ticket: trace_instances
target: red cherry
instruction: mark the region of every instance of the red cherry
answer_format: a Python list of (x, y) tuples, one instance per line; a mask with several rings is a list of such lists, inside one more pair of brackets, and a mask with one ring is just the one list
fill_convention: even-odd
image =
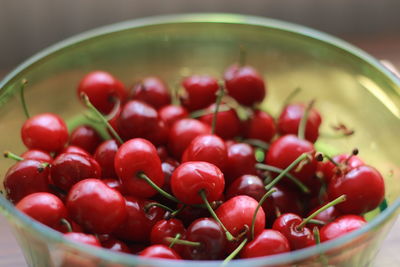
[[(219, 111), (216, 116), (216, 124), (215, 133), (219, 136), (224, 139), (231, 139), (240, 135), (241, 123), (239, 117), (234, 109), (230, 109), (225, 111)], [(206, 124), (211, 126), (212, 124), (214, 113), (216, 106), (217, 105), (213, 104), (206, 109), (209, 113), (201, 117), (200, 120)], [(223, 106), (222, 104), (220, 108)]]
[(157, 149), (157, 153), (161, 161), (162, 161), (166, 160), (169, 156), (167, 149), (165, 146), (158, 146)]
[(49, 153), (41, 150), (32, 149), (25, 152), (21, 155), (22, 158), (27, 159), (36, 160), (42, 162), (52, 163), (53, 159)]
[(169, 128), (162, 120), (158, 120), (157, 125), (154, 130), (154, 131), (149, 132), (149, 133), (146, 137), (146, 139), (152, 142), (155, 146), (166, 145), (168, 141), (169, 135)]
[(245, 124), (245, 137), (249, 139), (257, 139), (269, 143), (274, 136), (276, 132), (276, 128), (274, 118), (266, 112), (260, 110), (256, 110), (253, 115)]
[(138, 254), (138, 255), (142, 257), (157, 258), (173, 259), (178, 260), (182, 258), (172, 249), (164, 245), (153, 245), (146, 248)]
[(54, 184), (59, 188), (67, 192), (73, 185), (82, 180), (88, 178), (99, 178), (101, 175), (101, 170), (99, 165), (93, 158), (89, 156), (85, 156), (81, 154), (69, 153), (62, 153), (54, 159), (51, 169), (51, 178)]
[(117, 177), (114, 166), (114, 160), (118, 149), (118, 145), (116, 141), (113, 139), (109, 140), (107, 140), (100, 144), (97, 148), (94, 154), (94, 158), (99, 164), (101, 168), (102, 178), (115, 178)]
[(102, 139), (95, 129), (91, 127), (86, 125), (82, 125), (74, 129), (70, 136), (70, 139), (69, 144), (72, 145), (79, 147), (83, 149), (92, 154), (96, 149), (98, 145), (102, 142)]
[(107, 234), (112, 232), (125, 220), (127, 213), (124, 199), (120, 193), (104, 184), (101, 180), (95, 179), (85, 179), (74, 185), (69, 192), (66, 202), (66, 205), (71, 218), (81, 225), (87, 230), (93, 232), (102, 234), (103, 233)]
[(68, 140), (68, 132), (67, 127), (65, 123), (58, 115), (50, 113), (44, 113), (32, 117), (25, 121), (21, 129), (21, 134), (22, 140), (27, 148), (32, 149), (37, 149), (49, 152), (56, 152), (61, 150), (64, 146)]
[(340, 172), (345, 173), (349, 171), (349, 170), (360, 166), (365, 164), (360, 158), (355, 155), (341, 154), (333, 157), (333, 161), (339, 165), (337, 166), (332, 162), (330, 160), (322, 162), (319, 162), (317, 172), (321, 173), (326, 182), (329, 183), (334, 176), (340, 174)]
[(150, 234), (153, 227), (157, 222), (163, 218), (165, 211), (161, 208), (154, 206), (150, 208), (145, 212), (145, 207), (149, 204), (155, 202), (128, 196), (125, 200), (126, 204), (127, 216), (123, 222), (119, 224), (118, 228), (114, 232), (115, 236), (120, 239), (128, 241), (147, 243), (150, 241)]
[(124, 194), (124, 190), (122, 186), (122, 185), (119, 180), (113, 179), (102, 179), (103, 182), (109, 187), (116, 190), (122, 194)]
[(219, 87), (218, 83), (216, 79), (210, 76), (204, 75), (202, 76), (198, 75), (194, 75), (184, 79), (182, 83), (186, 93), (186, 96), (182, 99), (183, 105), (191, 111), (202, 109), (215, 102), (216, 96), (216, 92), (218, 91)]
[[(72, 232), (79, 233), (83, 232), (83, 230), (81, 226), (69, 218), (63, 218), (63, 220), (60, 220), (57, 224), (52, 227), (53, 229), (58, 231), (62, 233), (68, 233), (72, 231)], [(67, 225), (68, 224), (70, 225)]]
[(100, 243), (97, 238), (93, 235), (81, 233), (71, 232), (63, 234), (65, 235), (63, 236), (71, 241), (80, 243), (97, 247), (101, 247)]
[(248, 258), (268, 256), (276, 254), (290, 252), (290, 247), (287, 238), (278, 231), (268, 229), (264, 229), (261, 233), (254, 238), (251, 242), (247, 243), (243, 249), (240, 254), (241, 258)]
[(179, 166), (179, 162), (176, 161), (172, 159), (166, 159), (166, 161), (162, 162), (162, 169), (164, 174), (165, 180), (164, 184), (162, 188), (164, 190), (168, 192), (169, 194), (171, 191), (171, 186), (170, 188), (171, 183), (170, 182), (172, 174), (177, 167)]
[(157, 109), (158, 109), (171, 103), (171, 97), (168, 89), (166, 85), (160, 78), (154, 77), (146, 77), (135, 86), (133, 90), (133, 99), (139, 100), (145, 102), (150, 105)]
[(60, 153), (60, 154), (67, 153), (79, 154), (84, 156), (87, 157), (91, 157), (91, 155), (85, 150), (77, 146), (68, 145), (70, 146), (66, 146)]
[[(189, 226), (192, 222), (199, 218), (208, 217), (210, 214), (208, 210), (203, 208), (191, 206), (185, 206), (177, 215), (178, 218), (183, 222), (185, 226)], [(178, 209), (182, 208), (182, 204), (178, 204), (177, 207)]]
[(328, 186), (328, 195), (330, 200), (334, 199), (339, 196), (345, 194), (348, 200), (335, 206), (339, 211), (345, 214), (362, 214), (376, 208), (383, 201), (385, 193), (384, 179), (376, 169), (370, 166), (364, 165), (350, 170), (350, 171), (345, 174), (334, 177), (332, 179)]
[(158, 112), (160, 119), (169, 127), (170, 127), (177, 121), (188, 117), (188, 112), (185, 108), (181, 106), (172, 105), (169, 105), (162, 107)]
[(101, 242), (102, 247), (103, 247), (115, 252), (130, 253), (130, 249), (129, 248), (125, 243), (120, 240), (113, 238), (109, 238), (106, 240)]
[(262, 78), (258, 72), (253, 68), (249, 66), (245, 66), (241, 67), (237, 65), (231, 65), (226, 71), (224, 75), (225, 83), (226, 88), (229, 94), (241, 104), (247, 106), (251, 106), (257, 103), (262, 102), (266, 94), (266, 87), (264, 82)]
[(127, 97), (127, 93), (123, 84), (109, 73), (102, 71), (93, 71), (84, 76), (80, 82), (77, 91), (79, 99), (82, 93), (87, 95), (91, 103), (101, 112), (107, 114), (112, 110), (114, 106), (117, 98), (123, 103)]
[(199, 192), (204, 191), (208, 201), (210, 202), (218, 200), (221, 196), (224, 190), (225, 183), (223, 173), (214, 165), (210, 163), (199, 161), (194, 162), (186, 162), (180, 165), (173, 173), (171, 179), (171, 188), (174, 195), (181, 201), (186, 204), (199, 204), (204, 203)]
[(120, 179), (125, 191), (129, 194), (139, 197), (150, 197), (156, 194), (158, 192), (150, 186), (146, 181), (136, 176), (140, 173), (143, 173), (153, 181), (157, 186), (162, 187), (164, 183), (164, 175), (161, 166), (161, 162), (157, 154), (156, 148), (149, 141), (139, 138), (132, 139), (124, 143), (118, 150), (115, 156), (115, 171)]
[(225, 176), (228, 185), (231, 182), (235, 179), (245, 174), (257, 174), (255, 167), (256, 161), (254, 150), (250, 145), (243, 143), (238, 143), (227, 146), (228, 150), (228, 156), (227, 167), (225, 171)]
[(49, 192), (49, 168), (43, 166), (42, 162), (35, 160), (31, 160), (27, 159), (18, 162), (14, 165), (8, 169), (4, 179), (4, 187), (7, 194), (8, 199), (15, 203), (19, 201), (24, 197), (30, 194), (38, 192)]
[(166, 240), (167, 237), (175, 238), (176, 234), (181, 234), (181, 236), (185, 236), (186, 231), (183, 224), (180, 220), (172, 218), (172, 219), (167, 220), (163, 219), (155, 223), (153, 227), (150, 234), (150, 240), (152, 244), (158, 244), (171, 245), (169, 244), (171, 243)]
[(184, 151), (194, 138), (201, 135), (206, 134), (210, 134), (211, 128), (206, 124), (194, 119), (182, 119), (175, 122), (171, 128), (170, 131), (168, 144), (168, 148), (172, 155), (178, 159), (180, 159)]
[(321, 242), (323, 242), (331, 240), (339, 237), (345, 234), (358, 229), (362, 227), (367, 223), (363, 217), (355, 215), (344, 215), (331, 222), (321, 228), (320, 233)]
[[(278, 130), (281, 135), (292, 134), (297, 135), (300, 122), (303, 116), (306, 109), (306, 105), (302, 104), (288, 104), (281, 113), (278, 119)], [(313, 143), (318, 139), (319, 133), (319, 128), (322, 121), (320, 113), (313, 107), (308, 114), (306, 125), (305, 134), (305, 138), (309, 141)]]
[[(340, 213), (335, 206), (332, 206), (318, 214), (313, 219), (323, 222), (327, 224), (333, 221), (342, 214), (340, 214)], [(323, 204), (321, 204), (309, 212), (308, 216), (315, 212), (316, 211), (323, 206), (325, 205)], [(323, 226), (321, 225), (311, 224), (311, 223), (307, 226), (311, 229), (313, 229), (315, 226), (320, 228)]]
[(67, 216), (67, 211), (63, 203), (59, 198), (52, 194), (43, 192), (35, 193), (28, 195), (22, 199), (16, 204), (16, 208), (37, 221), (50, 227), (57, 225), (61, 220)]
[(239, 195), (246, 195), (251, 197), (257, 200), (260, 200), (265, 193), (267, 192), (264, 186), (265, 186), (263, 182), (258, 176), (254, 175), (242, 175), (233, 181), (233, 182), (228, 188), (226, 194), (227, 199), (229, 199)]

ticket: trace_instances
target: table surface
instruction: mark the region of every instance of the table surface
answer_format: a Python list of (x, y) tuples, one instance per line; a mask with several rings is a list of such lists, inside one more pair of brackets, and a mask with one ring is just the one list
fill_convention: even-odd
[[(371, 38), (367, 37), (363, 38), (358, 37), (356, 38), (344, 36), (345, 39), (375, 56), (376, 58), (389, 60), (400, 70), (400, 36), (382, 36)], [(27, 267), (23, 256), (16, 242), (4, 217), (0, 214), (0, 267), (7, 267), (11, 266), (16, 267)], [(400, 248), (400, 220), (397, 220), (387, 238), (384, 242), (378, 255), (376, 261), (376, 266), (383, 267), (396, 267), (400, 266), (400, 253), (398, 252)], [(4, 71), (0, 73), (0, 78), (2, 77), (1, 73), (5, 73)]]

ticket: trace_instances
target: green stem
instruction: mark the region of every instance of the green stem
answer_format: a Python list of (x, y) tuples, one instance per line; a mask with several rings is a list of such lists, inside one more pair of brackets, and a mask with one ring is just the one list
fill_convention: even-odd
[(176, 241), (180, 238), (181, 234), (179, 233), (178, 232), (174, 238), (172, 238), (172, 240), (170, 242), (169, 248), (171, 248), (175, 245)]
[(168, 237), (165, 238), (167, 242), (170, 242), (170, 246), (168, 247), (172, 248), (172, 246), (176, 244), (195, 247), (201, 246), (201, 244), (200, 242), (196, 242), (180, 239), (180, 235), (179, 233), (174, 237), (176, 238)]
[(261, 140), (257, 139), (245, 139), (241, 141), (241, 142), (249, 144), (256, 147), (261, 148), (265, 150), (268, 150), (269, 148), (269, 144)]
[(310, 219), (308, 223), (312, 224), (321, 225), (322, 226), (327, 224), (323, 221), (314, 219)]
[(226, 258), (225, 259), (222, 264), (222, 266), (225, 266), (226, 264), (237, 256), (246, 244), (248, 240), (247, 238), (245, 239), (244, 239), (238, 247)]
[(25, 99), (24, 93), (26, 85), (27, 85), (28, 81), (25, 79), (23, 79), (21, 83), (20, 93), (20, 97), (24, 112), (24, 113), (27, 118), (30, 118), (30, 116)]
[(146, 174), (142, 172), (139, 172), (135, 175), (139, 178), (144, 180), (154, 189), (159, 193), (165, 197), (171, 200), (172, 201), (179, 203), (181, 203), (181, 201), (180, 201), (176, 198), (167, 192), (162, 189), (151, 180)]
[(217, 90), (217, 95), (216, 99), (215, 108), (212, 121), (211, 130), (211, 134), (214, 134), (215, 132), (217, 117), (217, 113), (218, 115), (220, 105), (223, 97), (225, 93), (224, 86), (223, 84), (220, 84), (220, 87), (218, 91)]
[(153, 207), (159, 207), (163, 209), (172, 213), (175, 212), (175, 211), (167, 206), (160, 203), (155, 202), (151, 202), (153, 203), (150, 203), (144, 206), (144, 209), (145, 213), (149, 213), (147, 212)]
[(255, 239), (254, 238), (255, 224), (258, 211), (268, 197), (272, 195), (273, 193), (277, 191), (275, 188), (272, 188), (262, 196), (262, 197), (258, 203), (258, 204), (254, 212), (252, 220), (251, 229), (251, 240)]
[(312, 219), (320, 213), (335, 205), (343, 202), (346, 201), (346, 195), (342, 195), (340, 196), (334, 200), (328, 203), (316, 211), (311, 214), (311, 215), (304, 219), (303, 220), (297, 227), (297, 229), (302, 229), (305, 225), (309, 223), (311, 219)]
[(71, 232), (73, 231), (70, 223), (64, 218), (63, 217), (60, 221), (60, 223), (66, 226), (67, 230), (67, 232)]
[(3, 154), (5, 158), (14, 159), (12, 160), (21, 161), (25, 159), (9, 151), (5, 151), (4, 154)]
[(296, 87), (295, 89), (291, 91), (289, 95), (287, 96), (283, 102), (283, 105), (282, 110), (291, 102), (294, 97), (300, 93), (301, 89), (300, 87)]
[(317, 226), (316, 225), (313, 229), (314, 238), (316, 242), (317, 245), (321, 243), (320, 239), (320, 235), (319, 230)]
[(96, 109), (90, 101), (87, 95), (86, 94), (82, 94), (81, 96), (85, 105), (92, 111), (95, 113), (95, 114), (108, 129), (113, 137), (121, 144), (123, 144), (123, 141), (118, 134), (103, 115), (103, 114)]
[(204, 190), (200, 190), (200, 192), (199, 193), (203, 201), (213, 218), (220, 224), (226, 235), (228, 241), (232, 241), (235, 239), (220, 220), (213, 209), (212, 208), (208, 200), (207, 199), (206, 194)]
[(299, 125), (298, 131), (298, 135), (299, 139), (305, 139), (306, 126), (309, 115), (310, 112), (315, 102), (315, 100), (311, 100), (307, 106), (301, 119)]
[[(190, 113), (189, 116), (191, 118), (198, 118), (206, 115), (213, 114), (214, 114), (214, 111), (211, 111), (207, 109), (199, 109), (201, 110), (197, 110)], [(229, 111), (230, 109), (231, 108), (225, 105), (220, 105), (220, 107), (218, 111), (219, 112)]]

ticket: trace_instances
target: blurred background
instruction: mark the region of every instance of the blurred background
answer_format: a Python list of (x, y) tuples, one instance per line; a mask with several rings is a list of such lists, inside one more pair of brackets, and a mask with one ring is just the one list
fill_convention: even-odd
[(363, 48), (373, 54), (378, 52), (378, 57), (387, 57), (391, 50), (396, 49), (400, 53), (400, 0), (381, 0), (377, 1), (355, 0), (337, 0), (333, 1), (311, 0), (206, 0), (199, 1), (195, 0), (75, 0), (64, 1), (59, 0), (0, 0), (0, 70), (9, 70), (36, 52), (58, 41), (75, 34), (95, 27), (130, 19), (155, 15), (191, 12), (228, 12), (249, 14), (274, 18), (301, 24), (318, 29), (343, 38)]

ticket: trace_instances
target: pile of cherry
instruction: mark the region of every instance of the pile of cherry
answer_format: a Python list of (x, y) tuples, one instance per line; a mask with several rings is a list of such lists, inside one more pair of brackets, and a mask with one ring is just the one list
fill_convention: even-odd
[(313, 145), (319, 136), (321, 116), (311, 103), (291, 103), (287, 100), (278, 118), (274, 118), (256, 105), (263, 101), (267, 90), (261, 75), (251, 66), (233, 65), (226, 70), (223, 83), (210, 76), (193, 75), (183, 79), (181, 90), (172, 94), (158, 77), (146, 77), (130, 90), (108, 72), (94, 71), (83, 77), (78, 87), (78, 96), (88, 109), (89, 122), (103, 127), (110, 138), (104, 141), (95, 129), (88, 125), (80, 125), (69, 134), (65, 122), (58, 116), (49, 112), (30, 117), (26, 106), (24, 111), (28, 117), (21, 129), (22, 140), (28, 150), (19, 156), (7, 151), (4, 156), (17, 161), (8, 171), (3, 181), (8, 199), (21, 211), (38, 221), (62, 233), (71, 240), (120, 252), (137, 254), (144, 257), (202, 260), (224, 260), (265, 256), (293, 251), (325, 242), (362, 227), (366, 222), (362, 215), (376, 208), (384, 199), (384, 180), (376, 169), (364, 163), (357, 155), (356, 149), (351, 153), (330, 157), (317, 152)]

